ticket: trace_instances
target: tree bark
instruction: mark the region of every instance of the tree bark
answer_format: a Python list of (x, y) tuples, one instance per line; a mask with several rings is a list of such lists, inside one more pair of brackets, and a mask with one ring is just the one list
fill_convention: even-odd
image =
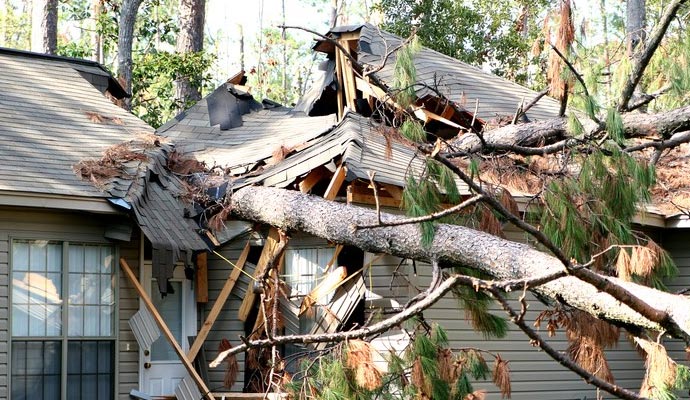
[[(131, 94), (132, 88), (132, 72), (133, 66), (132, 57), (133, 37), (134, 27), (138, 10), (142, 0), (123, 0), (120, 17), (118, 31), (118, 79), (126, 92)], [(122, 107), (130, 112), (131, 109), (131, 98), (125, 97), (122, 102)]]
[(646, 0), (627, 0), (626, 15), (626, 36), (628, 55), (632, 56), (637, 46), (645, 41), (646, 35), (645, 27), (646, 15)]
[(31, 51), (40, 53), (55, 54), (57, 50), (57, 33), (58, 11), (58, 0), (33, 0), (32, 7)]
[[(179, 7), (179, 14), (180, 30), (177, 37), (176, 47), (176, 51), (181, 54), (202, 51), (203, 47), (205, 12), (205, 0), (180, 0)], [(200, 86), (192, 81), (200, 82), (201, 77), (178, 76), (175, 82), (175, 99), (178, 106), (178, 112), (183, 112), (187, 104), (193, 104), (201, 99), (201, 93)]]
[[(553, 119), (522, 124), (509, 125), (483, 133), (482, 137), (486, 145), (484, 150), (492, 150), (492, 145), (501, 146), (519, 146), (526, 147), (543, 146), (569, 138), (567, 118), (561, 118)], [(674, 110), (652, 114), (630, 113), (623, 114), (622, 118), (626, 137), (656, 137), (660, 139), (668, 139), (675, 133), (690, 130), (690, 106), (686, 106)], [(483, 146), (482, 141), (477, 134), (467, 133), (451, 141), (451, 145), (454, 150), (465, 152), (477, 152), (482, 150)], [(591, 135), (606, 128), (587, 118), (579, 118), (585, 130), (584, 136)]]
[[(337, 243), (352, 245), (371, 252), (391, 254), (399, 257), (425, 261), (437, 260), (445, 265), (464, 266), (480, 271), (500, 280), (532, 279), (564, 270), (562, 263), (554, 257), (524, 244), (509, 241), (461, 226), (438, 224), (432, 245), (425, 247), (422, 243), (421, 235), (417, 226), (413, 225), (367, 229), (355, 229), (356, 226), (375, 224), (378, 219), (375, 211), (325, 200), (315, 196), (305, 195), (298, 192), (264, 187), (245, 187), (232, 194), (231, 203), (232, 213), (237, 218), (264, 223), (289, 231), (302, 231)], [(608, 294), (600, 292), (593, 286), (571, 276), (566, 276), (531, 289), (534, 293), (558, 303), (566, 304), (589, 313), (598, 318), (618, 325), (648, 329), (661, 330), (659, 325), (645, 318)], [(690, 299), (610, 277), (606, 277), (610, 282), (623, 287), (655, 309), (667, 313), (676, 330), (670, 334), (686, 339), (690, 336)], [(396, 220), (398, 217), (383, 213), (381, 217), (384, 222)]]

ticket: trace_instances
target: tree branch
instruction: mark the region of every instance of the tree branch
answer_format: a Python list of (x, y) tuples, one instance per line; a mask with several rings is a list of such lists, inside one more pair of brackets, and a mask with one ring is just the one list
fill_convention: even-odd
[(681, 7), (688, 0), (674, 0), (667, 8), (659, 23), (647, 42), (645, 48), (637, 58), (630, 76), (623, 89), (617, 107), (620, 112), (626, 112), (631, 110), (628, 104), (648, 65), (652, 57), (656, 51), (666, 33), (667, 29)]
[(452, 275), (439, 284), (424, 297), (409, 307), (389, 318), (372, 325), (348, 331), (320, 334), (278, 336), (271, 339), (244, 340), (242, 344), (220, 353), (208, 366), (215, 369), (226, 357), (257, 347), (266, 347), (289, 343), (321, 343), (338, 342), (351, 339), (358, 339), (376, 335), (390, 329), (419, 314), (433, 305), (456, 286), (460, 284), (477, 288), (492, 288), (498, 291), (508, 291), (524, 287), (536, 287), (562, 277), (562, 271), (554, 274), (548, 274), (529, 280), (522, 280), (490, 281), (468, 276), (456, 274)]
[(461, 203), (441, 211), (424, 216), (394, 221), (384, 222), (380, 220), (376, 224), (362, 225), (355, 225), (354, 230), (363, 229), (369, 229), (381, 227), (387, 227), (404, 225), (409, 224), (414, 224), (436, 220), (457, 212), (472, 205), (485, 200), (487, 196), (481, 195), (477, 195)]
[(537, 332), (527, 325), (517, 312), (513, 309), (503, 295), (496, 288), (487, 288), (487, 289), (511, 318), (512, 322), (516, 324), (527, 336), (555, 361), (579, 375), (588, 383), (593, 385), (621, 399), (634, 400), (643, 400), (644, 398), (633, 392), (617, 385), (612, 384), (599, 378), (587, 371), (563, 353), (556, 350), (545, 341)]

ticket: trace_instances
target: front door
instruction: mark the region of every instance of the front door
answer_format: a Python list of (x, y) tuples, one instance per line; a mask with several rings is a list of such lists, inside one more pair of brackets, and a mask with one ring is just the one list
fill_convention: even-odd
[[(142, 275), (142, 282), (147, 283), (146, 287), (153, 303), (175, 337), (185, 352), (189, 350), (187, 337), (196, 334), (196, 319), (194, 303), (194, 297), (190, 281), (184, 278), (184, 268), (180, 265), (176, 266), (174, 278), (170, 282), (175, 293), (169, 293), (164, 297), (160, 294), (156, 280), (151, 277), (151, 263), (146, 263)], [(154, 396), (174, 396), (174, 390), (187, 373), (174, 350), (163, 335), (152, 344), (150, 349), (140, 349), (140, 386), (145, 393)]]

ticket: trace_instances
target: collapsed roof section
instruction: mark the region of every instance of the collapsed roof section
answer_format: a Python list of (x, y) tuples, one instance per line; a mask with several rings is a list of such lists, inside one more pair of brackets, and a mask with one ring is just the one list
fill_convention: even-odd
[(144, 234), (151, 243), (152, 249), (153, 275), (157, 280), (161, 293), (168, 293), (167, 281), (172, 277), (175, 264), (182, 258), (189, 266), (193, 251), (207, 250), (209, 247), (201, 235), (205, 233), (196, 220), (192, 218), (193, 214), (182, 199), (187, 193), (184, 182), (168, 167), (176, 157), (174, 145), (155, 135), (148, 134), (112, 147), (106, 151), (102, 159), (97, 161), (91, 160), (82, 161), (74, 167), (80, 178), (89, 180), (110, 196), (108, 200), (114, 205), (131, 213)]
[[(539, 95), (534, 91), (427, 48), (423, 48), (414, 55), (417, 83), (415, 87), (417, 99), (412, 112), (427, 125), (427, 130), (447, 138), (472, 129), (478, 131), (487, 123), (497, 120), (511, 120), (522, 107)], [(320, 115), (326, 112), (338, 112), (341, 117), (345, 106), (366, 116), (381, 103), (393, 108), (397, 106), (391, 93), (395, 92), (394, 75), (397, 53), (404, 43), (403, 39), (383, 31), (369, 24), (334, 28), (327, 36), (331, 39), (317, 41), (314, 50), (327, 54), (329, 61), (321, 65), (322, 73), (317, 82), (317, 88), (309, 92), (297, 108), (312, 115)], [(524, 117), (530, 120), (542, 120), (558, 116), (559, 104), (555, 99), (545, 97), (526, 112)]]

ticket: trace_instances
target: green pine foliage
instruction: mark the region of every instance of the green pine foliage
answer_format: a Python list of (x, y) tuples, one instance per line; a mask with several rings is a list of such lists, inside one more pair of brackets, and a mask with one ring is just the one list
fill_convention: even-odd
[[(486, 339), (493, 338), (502, 338), (506, 336), (508, 329), (508, 324), (505, 318), (500, 317), (490, 313), (489, 308), (494, 301), (489, 295), (483, 292), (474, 290), (473, 288), (464, 286), (457, 286), (452, 289), (454, 296), (458, 299), (461, 308), (465, 310), (466, 315), (475, 330), (482, 333)], [(465, 268), (457, 268), (455, 272), (466, 275), (477, 276), (476, 272)]]
[[(638, 244), (638, 239), (631, 227), (633, 218), (638, 211), (639, 204), (649, 201), (650, 197), (649, 191), (655, 182), (654, 166), (636, 160), (612, 143), (590, 153), (575, 156), (580, 169), (577, 176), (564, 178), (550, 182), (543, 197), (544, 207), (538, 216), (543, 231), (565, 254), (581, 263), (588, 262), (593, 255), (601, 252), (611, 245)], [(675, 275), (676, 266), (667, 254), (662, 253), (651, 280), (653, 286), (662, 287), (662, 278)], [(598, 258), (597, 268), (612, 273), (613, 253)], [(617, 124), (620, 117), (617, 113), (609, 113), (608, 121)]]
[(625, 141), (625, 135), (623, 123), (620, 113), (614, 108), (612, 107), (608, 109), (606, 121), (606, 130), (610, 136), (614, 141), (620, 145), (623, 145)]
[(414, 65), (414, 55), (421, 47), (416, 37), (413, 37), (408, 44), (401, 47), (396, 53), (396, 60), (394, 68), (393, 90), (397, 90), (396, 100), (404, 109), (413, 104), (416, 99), (416, 91), (414, 86), (417, 82), (416, 75), (416, 69)]
[(402, 123), (399, 129), (400, 134), (407, 139), (413, 142), (418, 143), (422, 143), (426, 142), (426, 138), (427, 136), (422, 125), (416, 120), (408, 119)]

